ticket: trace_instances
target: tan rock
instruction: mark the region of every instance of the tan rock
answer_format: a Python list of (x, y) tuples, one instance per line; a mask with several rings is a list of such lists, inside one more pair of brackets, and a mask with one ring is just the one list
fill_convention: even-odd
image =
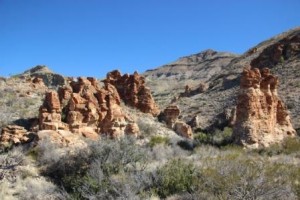
[(20, 144), (28, 142), (30, 139), (29, 132), (23, 127), (15, 125), (9, 125), (5, 127), (2, 130), (0, 137), (0, 144), (4, 145), (13, 144)]
[(164, 109), (163, 113), (164, 117), (164, 121), (166, 122), (168, 128), (173, 129), (176, 121), (178, 120), (178, 116), (180, 115), (180, 110), (178, 106), (174, 105), (172, 105), (168, 106), (168, 107)]
[(180, 121), (177, 121), (174, 126), (174, 131), (179, 135), (183, 137), (191, 139), (193, 138), (193, 134), (192, 130), (190, 126), (184, 122)]
[(295, 136), (296, 132), (293, 128), (286, 108), (277, 95), (278, 78), (270, 74), (270, 70), (266, 68), (262, 70), (254, 69), (244, 69), (241, 79), (241, 84), (236, 111), (236, 121), (234, 127), (234, 133), (233, 135), (236, 143), (255, 148), (269, 146), (270, 144), (277, 143), (289, 136)]
[(174, 130), (177, 134), (183, 137), (189, 138), (193, 138), (193, 133), (190, 125), (189, 125), (182, 121), (179, 121), (178, 118), (180, 114), (180, 110), (178, 106), (174, 105), (171, 105), (164, 109), (164, 110), (162, 114), (163, 115), (163, 119), (166, 123), (167, 127)]

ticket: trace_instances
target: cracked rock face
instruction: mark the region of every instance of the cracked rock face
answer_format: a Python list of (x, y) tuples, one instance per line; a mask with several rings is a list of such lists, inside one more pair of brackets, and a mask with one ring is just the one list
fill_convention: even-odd
[(296, 135), (296, 132), (293, 127), (287, 110), (283, 103), (278, 96), (277, 89), (279, 82), (277, 77), (271, 74), (269, 68), (264, 68), (260, 70), (256, 68), (252, 69), (247, 69), (245, 68), (242, 74), (241, 79), (236, 112), (236, 121), (234, 127), (234, 136), (235, 142), (252, 148), (265, 147), (271, 144), (280, 142), (287, 137), (292, 137)]

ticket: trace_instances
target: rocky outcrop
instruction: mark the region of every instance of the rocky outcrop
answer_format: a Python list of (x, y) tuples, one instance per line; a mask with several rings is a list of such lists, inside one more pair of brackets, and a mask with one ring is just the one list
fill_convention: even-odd
[(247, 146), (255, 148), (269, 146), (270, 144), (282, 141), (284, 138), (297, 135), (291, 123), (288, 112), (282, 101), (278, 98), (277, 89), (279, 81), (277, 77), (271, 74), (269, 69), (267, 68), (260, 70), (256, 68), (250, 69), (245, 68), (242, 74), (241, 79), (236, 112), (236, 121), (234, 127), (234, 132), (233, 134), (235, 142)]
[(193, 138), (193, 133), (191, 128), (190, 125), (189, 125), (184, 122), (179, 120), (178, 118), (180, 114), (180, 110), (178, 106), (174, 105), (171, 105), (164, 109), (164, 110), (159, 117), (163, 122), (164, 120), (168, 128), (172, 129), (179, 135), (183, 137), (189, 138)]
[(163, 120), (165, 121), (168, 128), (173, 129), (176, 122), (177, 121), (180, 114), (180, 110), (178, 106), (175, 105), (172, 105), (168, 106), (168, 107), (164, 109), (163, 114)]
[(70, 86), (66, 86), (59, 88), (58, 92), (52, 91), (47, 92), (44, 103), (41, 107), (39, 121), (41, 130), (49, 130), (58, 131), (63, 130), (78, 134), (95, 140), (99, 134), (104, 134), (114, 138), (128, 134), (137, 136), (139, 133), (139, 128), (134, 122), (122, 109), (120, 105), (121, 99), (117, 90), (109, 81), (105, 81), (105, 85), (101, 88), (97, 80), (93, 78), (87, 78), (79, 77), (78, 80), (74, 80), (70, 82)]
[(2, 131), (0, 137), (0, 144), (5, 145), (14, 144), (14, 145), (18, 144), (22, 144), (28, 142), (32, 140), (32, 134), (31, 134), (23, 127), (15, 125), (9, 125), (2, 129)]
[(179, 135), (186, 138), (193, 138), (193, 133), (190, 125), (189, 125), (182, 121), (177, 121), (174, 126), (174, 131)]
[(153, 114), (151, 115), (156, 116), (158, 115), (160, 111), (153, 98), (151, 92), (149, 88), (145, 86), (145, 78), (136, 72), (132, 75), (125, 74), (122, 76), (118, 69), (107, 74), (107, 78), (103, 81), (112, 85), (117, 89), (121, 99), (128, 105), (138, 109), (143, 112)]
[(196, 88), (192, 88), (188, 85), (185, 86), (185, 91), (179, 95), (181, 96), (179, 97), (188, 97), (196, 95), (204, 92), (207, 91), (208, 87), (208, 84), (201, 82), (200, 83)]
[(251, 62), (251, 66), (261, 69), (266, 66), (274, 67), (277, 64), (284, 61), (289, 59), (294, 56), (299, 56), (300, 52), (300, 37), (299, 32), (298, 34), (292, 35), (283, 39), (268, 47), (264, 49), (262, 53), (256, 58)]
[(62, 75), (52, 72), (47, 66), (43, 65), (38, 65), (22, 73), (20, 76), (25, 77), (37, 78), (43, 80), (43, 83), (48, 87), (52, 87), (63, 86), (65, 83), (65, 79)]

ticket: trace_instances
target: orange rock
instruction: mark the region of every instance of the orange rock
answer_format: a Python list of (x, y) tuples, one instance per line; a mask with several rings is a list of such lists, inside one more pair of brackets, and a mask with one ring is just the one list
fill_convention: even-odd
[[(121, 98), (115, 86), (108, 81), (106, 81), (104, 87), (100, 89), (100, 85), (95, 78), (85, 78), (81, 77), (76, 81), (71, 81), (69, 86), (65, 86), (59, 89), (58, 95), (53, 91), (47, 93), (43, 106), (40, 109), (40, 114), (39, 121), (41, 130), (52, 130), (56, 131), (65, 130), (69, 130), (74, 133), (88, 138), (95, 139), (101, 134), (105, 134), (114, 137), (119, 137), (128, 134), (136, 135), (140, 132), (138, 128), (123, 111), (120, 105), (121, 103)], [(111, 76), (114, 77), (118, 77), (118, 73)]]
[(174, 105), (172, 105), (168, 106), (168, 107), (164, 109), (163, 113), (164, 117), (164, 121), (166, 122), (168, 128), (173, 129), (174, 126), (176, 121), (178, 120), (178, 117), (180, 113), (180, 110), (178, 106)]
[(153, 115), (153, 116), (157, 116), (160, 112), (158, 107), (155, 102), (152, 96), (150, 89), (145, 86), (145, 78), (136, 72), (135, 71), (133, 75), (130, 75), (126, 74), (122, 76), (118, 69), (107, 74), (107, 78), (104, 81), (105, 84), (109, 83), (114, 86), (117, 90), (120, 97), (125, 103), (126, 104), (136, 108), (145, 113), (149, 113)]
[(191, 139), (193, 138), (193, 134), (192, 130), (190, 126), (184, 122), (180, 121), (177, 121), (174, 126), (174, 131), (179, 135), (183, 137)]
[(193, 138), (193, 133), (190, 125), (189, 125), (182, 121), (179, 121), (178, 118), (180, 114), (180, 110), (178, 106), (174, 105), (171, 105), (164, 109), (164, 110), (162, 114), (163, 115), (162, 117), (164, 121), (165, 121), (168, 128), (172, 129), (179, 135), (183, 137), (189, 138)]
[(293, 128), (286, 108), (283, 103), (279, 98), (277, 92), (278, 82), (278, 78), (272, 75), (268, 68), (263, 68), (261, 71), (256, 68), (252, 69), (244, 69), (241, 79), (240, 91), (238, 97), (238, 101), (236, 111), (236, 116), (233, 135), (236, 143), (255, 148), (262, 146), (269, 146), (270, 144), (279, 142), (288, 136), (295, 136), (296, 132)]

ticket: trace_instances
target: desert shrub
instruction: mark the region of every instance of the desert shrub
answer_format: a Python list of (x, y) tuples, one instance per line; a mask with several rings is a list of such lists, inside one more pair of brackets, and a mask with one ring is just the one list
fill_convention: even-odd
[(1, 199), (38, 199), (36, 200), (60, 199), (62, 200), (67, 198), (67, 195), (56, 186), (52, 183), (48, 181), (43, 177), (39, 176), (38, 170), (27, 156), (27, 148), (23, 147), (16, 147), (8, 151), (0, 153), (0, 193)]
[(290, 174), (290, 178), (292, 183), (292, 187), (295, 194), (297, 195), (298, 199), (300, 199), (300, 167), (294, 168), (294, 171)]
[(280, 144), (273, 144), (266, 148), (261, 148), (257, 150), (254, 151), (257, 151), (260, 155), (264, 155), (273, 156), (283, 154), (290, 155), (288, 154), (299, 153), (300, 151), (300, 139), (297, 137), (291, 138), (293, 137), (288, 137)]
[(164, 136), (156, 135), (157, 136), (153, 136), (150, 138), (149, 145), (151, 148), (159, 144), (168, 144), (170, 140), (168, 137)]
[(157, 173), (157, 183), (156, 181), (157, 187), (156, 185), (157, 192), (159, 196), (164, 198), (171, 195), (175, 194), (186, 193), (191, 193), (197, 189), (199, 175), (196, 170), (195, 166), (191, 163), (181, 159), (176, 159), (170, 161), (165, 165), (160, 168)]
[(294, 195), (289, 184), (288, 172), (289, 166), (272, 164), (258, 158), (254, 159), (244, 158), (238, 155), (232, 154), (234, 155), (229, 154), (229, 155), (209, 160), (208, 159), (207, 166), (201, 169), (200, 188), (198, 191), (200, 197), (204, 193), (208, 194), (215, 198), (222, 199), (287, 199), (294, 198)]
[(202, 144), (210, 144), (212, 141), (212, 136), (209, 134), (201, 132), (198, 132), (200, 133), (196, 133), (194, 136), (194, 139), (197, 143)]
[(137, 123), (141, 132), (141, 135), (147, 136), (151, 135), (155, 135), (157, 131), (157, 128), (154, 123), (146, 119), (140, 118), (137, 120)]
[(3, 180), (12, 182), (16, 181), (17, 174), (16, 173), (17, 167), (22, 165), (24, 163), (24, 159), (25, 157), (23, 152), (21, 148), (15, 148), (7, 152), (3, 151), (0, 154), (0, 181)]
[[(76, 152), (71, 151), (67, 153), (61, 153), (55, 156), (56, 152), (42, 151), (42, 155), (39, 158), (40, 162), (45, 166), (44, 174), (48, 176), (58, 184), (63, 186), (73, 199), (116, 199), (120, 198), (127, 199), (134, 199), (138, 192), (135, 188), (135, 184), (131, 176), (132, 174), (141, 172), (145, 167), (145, 160), (146, 158), (142, 149), (137, 145), (135, 143), (134, 139), (128, 139), (112, 140), (103, 138), (99, 141), (90, 143), (87, 149), (82, 149)], [(45, 144), (42, 148), (50, 150), (53, 148), (50, 144)]]
[(232, 143), (232, 135), (233, 131), (232, 128), (228, 127), (226, 127), (222, 130), (224, 131), (218, 130), (217, 129), (214, 133), (210, 133), (200, 132), (195, 134), (194, 139), (197, 145), (198, 144), (208, 144), (216, 146), (224, 146)]

